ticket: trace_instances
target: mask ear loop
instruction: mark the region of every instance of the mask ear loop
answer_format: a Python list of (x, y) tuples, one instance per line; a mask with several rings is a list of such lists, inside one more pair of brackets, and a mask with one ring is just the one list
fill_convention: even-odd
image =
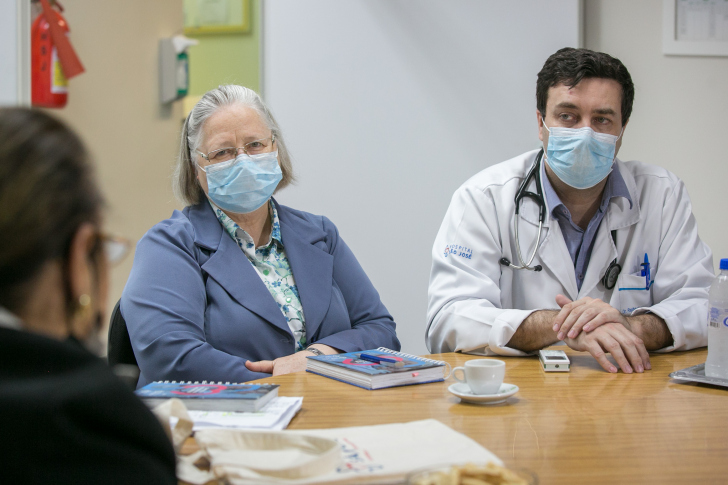
[[(541, 120), (542, 124), (546, 129), (550, 137), (551, 132), (548, 126), (546, 125), (545, 120), (545, 115), (541, 113)], [(542, 147), (543, 153), (542, 159), (543, 158), (547, 158), (546, 155), (547, 155), (548, 143), (545, 144), (547, 145)]]
[(183, 128), (183, 140), (184, 148), (186, 149), (186, 153), (190, 156), (190, 149), (188, 139), (189, 133), (189, 124), (192, 114), (192, 109), (186, 118), (185, 121)]
[(189, 156), (189, 162), (194, 165), (201, 170), (204, 171), (206, 170), (198, 164), (193, 158), (189, 144), (189, 124), (194, 110), (191, 110), (184, 122), (183, 131), (183, 144), (185, 153), (188, 158)]
[(185, 154), (189, 159), (190, 164), (195, 166), (194, 170), (199, 169), (207, 174), (206, 168), (199, 165), (193, 158), (189, 144), (189, 124), (194, 110), (191, 110), (184, 122), (183, 129), (183, 141), (182, 141)]

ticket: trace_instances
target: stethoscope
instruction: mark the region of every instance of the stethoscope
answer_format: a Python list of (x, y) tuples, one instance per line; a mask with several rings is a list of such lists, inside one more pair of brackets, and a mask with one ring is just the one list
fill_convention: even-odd
[[(540, 166), (544, 151), (541, 149), (538, 154), (534, 163), (523, 181), (519, 187), (515, 197), (515, 206), (514, 231), (517, 254), (521, 266), (514, 265), (507, 257), (502, 257), (499, 261), (500, 264), (518, 270), (526, 269), (530, 271), (539, 272), (543, 269), (541, 265), (530, 266), (534, 259), (541, 240), (543, 224), (546, 214), (546, 205), (544, 201), (541, 184), (540, 170)], [(539, 226), (537, 239), (527, 263), (522, 256), (518, 230), (520, 219), (520, 203), (525, 198), (530, 198), (539, 206)], [(617, 280), (622, 268), (615, 258), (608, 267), (601, 281), (607, 290), (611, 290), (615, 287)], [(535, 180), (537, 193), (526, 190), (527, 187), (531, 180)], [(612, 230), (611, 234), (613, 242), (616, 248), (616, 230)]]

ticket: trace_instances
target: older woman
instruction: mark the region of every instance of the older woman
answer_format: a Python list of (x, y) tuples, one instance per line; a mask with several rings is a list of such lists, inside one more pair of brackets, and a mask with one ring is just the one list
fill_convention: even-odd
[(305, 369), (307, 356), (369, 349), (384, 346), (397, 350), (400, 346), (395, 333), (395, 325), (372, 284), (330, 220), (278, 204), (271, 196), (293, 180), (290, 158), (280, 128), (256, 92), (240, 86), (229, 85), (207, 92), (193, 109), (184, 124), (175, 182), (178, 195), (189, 206), (152, 228), (138, 244), (134, 264), (120, 303), (141, 372), (138, 386), (154, 380), (245, 381)]
[(15, 108), (0, 109), (0, 415), (2, 472), (2, 483), (52, 483), (57, 484), (112, 483), (176, 483), (174, 451), (156, 418), (109, 369), (105, 362), (87, 350), (99, 350), (99, 328), (104, 317), (108, 279), (107, 253), (104, 249), (119, 249), (118, 245), (101, 231), (101, 198), (81, 141), (62, 123), (41, 112)]

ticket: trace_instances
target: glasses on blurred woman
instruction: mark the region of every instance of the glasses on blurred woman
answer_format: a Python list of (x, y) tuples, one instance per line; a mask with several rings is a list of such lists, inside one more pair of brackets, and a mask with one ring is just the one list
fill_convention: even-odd
[(99, 244), (101, 244), (104, 255), (111, 266), (115, 266), (124, 260), (129, 253), (131, 248), (131, 241), (125, 238), (105, 233), (99, 233), (98, 236)]

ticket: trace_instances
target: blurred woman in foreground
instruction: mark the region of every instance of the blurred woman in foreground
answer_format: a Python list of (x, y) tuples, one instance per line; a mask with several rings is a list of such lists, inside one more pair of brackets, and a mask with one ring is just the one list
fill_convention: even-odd
[(111, 371), (101, 359), (91, 353), (99, 348), (99, 330), (105, 317), (109, 264), (107, 252), (118, 244), (101, 231), (102, 200), (82, 143), (66, 126), (42, 112), (19, 108), (0, 109), (0, 415), (2, 434), (0, 453), (3, 462), (2, 481), (9, 483), (176, 483), (174, 450), (155, 417)]

